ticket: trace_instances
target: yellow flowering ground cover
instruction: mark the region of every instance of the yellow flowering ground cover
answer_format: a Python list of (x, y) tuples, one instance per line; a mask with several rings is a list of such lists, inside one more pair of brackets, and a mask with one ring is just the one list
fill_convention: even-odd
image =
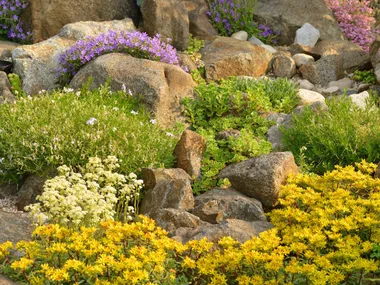
[(271, 212), (269, 216), (275, 228), (241, 244), (229, 237), (222, 238), (217, 249), (208, 240), (192, 241), (184, 245), (169, 238), (165, 231), (155, 226), (154, 221), (140, 215), (137, 221), (127, 224), (113, 221), (102, 222), (100, 228), (90, 228), (82, 227), (79, 231), (52, 224), (38, 227), (35, 231), (33, 241), (19, 243), (14, 247), (25, 254), (21, 257), (11, 257), (12, 244), (8, 242), (0, 245), (0, 271), (27, 284), (191, 284), (211, 284), (215, 285), (232, 284), (244, 285), (279, 284), (379, 284), (380, 272), (380, 252), (375, 250), (380, 243), (380, 180), (372, 177), (376, 165), (363, 162), (354, 166), (338, 167), (333, 171), (321, 176), (306, 174), (290, 178), (287, 185), (283, 187), (279, 208)]

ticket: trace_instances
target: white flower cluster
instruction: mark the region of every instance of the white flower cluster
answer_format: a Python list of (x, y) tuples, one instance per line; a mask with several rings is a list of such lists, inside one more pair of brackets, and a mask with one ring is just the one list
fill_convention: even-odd
[(83, 226), (96, 226), (100, 221), (117, 219), (125, 222), (132, 219), (136, 209), (140, 191), (143, 186), (143, 181), (137, 179), (137, 177), (133, 172), (127, 176), (114, 172), (119, 168), (118, 159), (113, 156), (109, 156), (102, 161), (99, 157), (91, 158), (84, 168), (78, 173), (74, 172), (72, 169), (65, 165), (58, 168), (59, 175), (45, 182), (43, 194), (37, 197), (38, 203), (26, 207), (25, 210), (30, 211), (34, 220), (41, 224), (46, 221), (76, 228)]

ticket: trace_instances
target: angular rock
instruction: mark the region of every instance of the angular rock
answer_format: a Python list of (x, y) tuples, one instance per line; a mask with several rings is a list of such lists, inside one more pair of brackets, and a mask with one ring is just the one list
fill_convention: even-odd
[(337, 87), (341, 90), (348, 89), (352, 87), (354, 82), (350, 79), (348, 78), (344, 78), (337, 81), (332, 81), (328, 83), (328, 87)]
[(303, 78), (308, 80), (314, 84), (320, 84), (325, 85), (331, 81), (335, 81), (344, 77), (344, 75), (342, 59), (338, 52), (332, 50), (327, 51), (319, 60), (315, 62), (302, 65), (299, 70), (303, 77)]
[(305, 79), (301, 80), (299, 80), (297, 81), (299, 85), (299, 88), (302, 89), (313, 90), (315, 88), (314, 84), (313, 84), (309, 81)]
[(346, 40), (323, 40), (316, 44), (316, 46), (312, 50), (313, 53), (319, 54), (323, 57), (326, 53), (329, 54), (333, 50), (341, 57), (343, 72), (351, 73), (357, 70), (370, 69), (371, 65), (369, 54), (356, 44)]
[(21, 45), (21, 44), (8, 41), (0, 41), (0, 60), (8, 60), (11, 56), (11, 51), (17, 47)]
[(32, 174), (26, 178), (20, 189), (18, 193), (17, 206), (18, 210), (24, 211), (24, 207), (31, 204), (36, 202), (36, 197), (42, 194), (44, 185), (47, 180), (50, 179), (58, 174), (56, 170), (47, 170), (41, 174)]
[(310, 105), (316, 102), (325, 102), (325, 97), (319, 93), (314, 91), (303, 89), (299, 89), (298, 96), (300, 100), (299, 105)]
[(164, 209), (159, 209), (158, 211), (149, 213), (149, 217), (155, 220), (156, 224), (167, 231), (171, 237), (175, 232), (178, 228), (195, 228), (199, 226), (204, 223), (198, 217), (190, 213), (183, 210), (168, 208)]
[(293, 126), (292, 119), (292, 115), (290, 114), (283, 114), (281, 119), (277, 121), (275, 125), (269, 128), (266, 135), (267, 139), (272, 145), (272, 149), (275, 151), (281, 151), (285, 150), (285, 146), (283, 142), (283, 134), (280, 130), (280, 126), (284, 128), (289, 128)]
[(212, 26), (206, 13), (209, 9), (207, 2), (204, 0), (184, 0), (185, 5), (188, 12), (190, 33), (194, 36), (199, 37), (215, 36), (219, 34)]
[(244, 194), (260, 201), (264, 207), (270, 208), (276, 205), (279, 195), (281, 185), (285, 183), (289, 174), (294, 173), (298, 173), (298, 168), (294, 161), (294, 158), (291, 152), (276, 152), (265, 155), (263, 155), (234, 164), (228, 166), (219, 172), (218, 179), (228, 178), (231, 184), (231, 187)]
[(142, 171), (142, 178), (144, 182), (144, 188), (147, 189), (153, 189), (159, 181), (164, 180), (176, 180), (178, 179), (189, 180), (192, 178), (182, 169), (178, 168), (172, 169), (160, 168), (156, 169), (150, 168), (143, 168)]
[(104, 84), (109, 78), (111, 91), (121, 90), (123, 83), (127, 89), (131, 90), (132, 94), (139, 94), (143, 103), (154, 113), (158, 124), (163, 127), (173, 126), (178, 121), (184, 121), (181, 112), (181, 100), (185, 97), (191, 97), (193, 94), (193, 88), (195, 84), (191, 76), (179, 67), (174, 65), (143, 59), (135, 58), (125, 54), (114, 53), (101, 56), (87, 64), (76, 74), (69, 85), (71, 88), (78, 89), (92, 77), (90, 88), (96, 88)]
[(272, 61), (272, 68), (273, 74), (277, 77), (287, 78), (291, 78), (295, 75), (296, 71), (296, 66), (295, 62), (291, 57), (284, 55), (279, 54), (281, 55), (274, 56), (273, 60)]
[(176, 160), (176, 167), (185, 170), (193, 179), (197, 179), (201, 173), (201, 163), (206, 146), (206, 142), (204, 138), (196, 133), (190, 130), (185, 130), (182, 134), (180, 139), (175, 148), (174, 153)]
[(364, 91), (366, 91), (370, 89), (371, 85), (366, 83), (362, 83), (364, 84), (360, 84), (357, 89), (358, 92), (360, 93)]
[(248, 39), (248, 33), (245, 31), (240, 31), (233, 33), (231, 36), (231, 38), (238, 39), (238, 40), (247, 41)]
[(296, 30), (300, 28), (306, 23), (309, 23), (320, 31), (322, 40), (327, 39), (344, 39), (342, 32), (331, 11), (324, 0), (306, 0), (302, 1), (286, 0), (258, 0), (257, 6), (254, 13), (255, 22), (264, 23), (269, 23), (274, 30), (281, 31), (277, 41), (279, 45), (289, 45), (293, 43), (296, 34)]
[(306, 54), (300, 53), (296, 53), (298, 54), (293, 55), (293, 59), (295, 62), (297, 67), (300, 67), (305, 64), (314, 62), (314, 58), (311, 56)]
[(14, 73), (18, 74), (22, 81), (22, 87), (24, 92), (29, 95), (35, 95), (42, 90), (51, 90), (58, 87), (56, 70), (59, 65), (58, 60), (59, 55), (65, 50), (71, 47), (76, 41), (81, 40), (88, 36), (97, 36), (110, 30), (118, 30), (131, 31), (135, 29), (134, 25), (130, 19), (125, 19), (120, 21), (100, 22), (81, 22), (67, 25), (61, 30), (60, 34), (47, 40), (37, 44), (20, 46), (12, 51), (12, 55), (14, 66)]
[(265, 48), (246, 42), (226, 37), (218, 37), (202, 49), (201, 48), (202, 59), (205, 63), (206, 77), (207, 80), (217, 80), (231, 76), (236, 76), (243, 75), (257, 77), (264, 75), (269, 68), (269, 65), (272, 58), (272, 54), (268, 52)]
[(268, 230), (274, 227), (271, 223), (264, 221), (247, 222), (245, 221), (234, 219), (228, 219), (221, 224), (213, 225), (208, 224), (202, 225), (194, 229), (190, 228), (180, 228), (175, 232), (175, 236), (172, 238), (184, 243), (185, 243), (191, 240), (200, 240), (204, 238), (211, 242), (217, 243), (222, 237), (229, 236), (241, 243), (243, 243), (255, 236), (259, 236), (260, 233)]
[(261, 203), (257, 200), (246, 196), (232, 189), (223, 190), (219, 189), (213, 189), (196, 197), (194, 208), (191, 212), (202, 220), (212, 224), (220, 223), (227, 219), (236, 219), (250, 222), (255, 221), (266, 221), (266, 217)]
[(40, 42), (56, 35), (64, 25), (84, 21), (92, 21), (99, 22), (104, 21), (119, 20), (127, 18), (132, 18), (138, 25), (139, 16), (139, 12), (137, 4), (135, 0), (107, 0), (106, 4), (103, 0), (91, 0), (87, 1), (67, 0), (56, 0), (52, 1), (40, 0), (29, 0), (31, 9), (27, 11), (28, 15), (25, 17), (30, 19), (32, 26), (33, 42)]
[(8, 212), (0, 211), (0, 244), (9, 241), (16, 243), (22, 240), (30, 240), (33, 229), (32, 222), (29, 218), (29, 214), (23, 213), (12, 213)]
[(296, 36), (294, 42), (294, 44), (298, 44), (306, 46), (314, 47), (318, 40), (320, 36), (320, 31), (312, 26), (311, 24), (307, 23), (305, 23), (301, 28), (296, 31)]
[(189, 179), (176, 179), (174, 180), (161, 180), (157, 182), (156, 186), (152, 189), (147, 191), (142, 201), (140, 209), (141, 213), (148, 215), (161, 209), (170, 208), (182, 210), (191, 210), (194, 205), (194, 199)]
[(183, 51), (187, 49), (189, 38), (189, 18), (185, 3), (181, 0), (143, 0), (141, 7), (141, 11), (143, 18), (143, 30), (147, 32), (150, 36), (154, 36), (159, 33), (163, 39), (172, 39), (171, 44), (178, 49)]
[(370, 96), (368, 92), (366, 91), (362, 92), (358, 94), (355, 94), (348, 96), (355, 105), (364, 110), (366, 108), (367, 104), (367, 102)]

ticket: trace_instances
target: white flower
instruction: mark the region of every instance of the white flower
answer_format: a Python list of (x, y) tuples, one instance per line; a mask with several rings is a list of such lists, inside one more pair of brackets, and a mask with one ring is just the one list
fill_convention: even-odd
[(68, 92), (72, 92), (75, 90), (71, 88), (68, 88), (64, 87), (63, 90), (63, 92), (68, 93)]
[(0, 163), (2, 163), (4, 159), (5, 158), (0, 158)]
[(128, 93), (127, 92), (125, 84), (122, 84), (122, 90), (124, 93)]
[(131, 114), (136, 115), (138, 114), (138, 112), (133, 110), (132, 109)]
[(156, 119), (151, 119), (150, 122), (152, 124), (156, 124)]
[(130, 96), (133, 96), (132, 92), (129, 88), (128, 93)]
[(43, 89), (39, 91), (38, 94), (42, 94), (46, 92), (47, 91)]
[(51, 100), (51, 104), (52, 102), (54, 105), (55, 101), (56, 100)]
[(117, 129), (116, 127), (112, 127), (114, 128), (112, 129), (114, 132), (118, 130)]
[(166, 132), (166, 135), (170, 137), (175, 137), (175, 135), (169, 132)]
[(113, 107), (112, 110), (117, 111), (120, 109), (117, 107)]
[(82, 94), (80, 93), (82, 92), (78, 91), (74, 94), (78, 97)]
[(87, 121), (86, 122), (87, 125), (94, 125), (97, 120), (98, 119), (91, 117), (93, 118), (91, 118)]

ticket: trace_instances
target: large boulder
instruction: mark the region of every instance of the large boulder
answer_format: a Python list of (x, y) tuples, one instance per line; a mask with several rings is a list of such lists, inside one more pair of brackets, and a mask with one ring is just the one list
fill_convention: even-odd
[(208, 5), (206, 0), (184, 0), (185, 5), (188, 12), (189, 21), (190, 27), (189, 25), (190, 32), (193, 36), (200, 37), (215, 36), (219, 34), (212, 26), (206, 13), (209, 9)]
[(150, 36), (154, 36), (159, 33), (164, 39), (170, 39), (172, 40), (171, 44), (179, 50), (184, 50), (187, 48), (189, 39), (189, 18), (185, 3), (181, 0), (144, 0), (141, 7), (141, 11), (143, 18), (143, 30), (147, 32)]
[(0, 244), (9, 241), (16, 243), (22, 240), (30, 240), (32, 231), (33, 231), (32, 222), (29, 218), (27, 213), (15, 213), (0, 211)]
[(200, 51), (205, 65), (206, 75), (206, 80), (217, 80), (231, 76), (247, 76), (258, 77), (264, 75), (268, 71), (272, 57), (271, 53), (261, 46), (255, 45), (247, 41), (241, 41), (236, 39), (225, 37), (218, 37), (210, 42)]
[(137, 26), (138, 23), (139, 15), (139, 10), (135, 0), (107, 0), (106, 2), (103, 0), (89, 0), (85, 1), (69, 0), (56, 0), (52, 1), (40, 0), (30, 0), (30, 8), (25, 11), (24, 19), (31, 24), (34, 42), (40, 42), (56, 35), (64, 25), (83, 21), (102, 21), (121, 20), (127, 18), (132, 18)]
[(266, 221), (261, 221), (249, 222), (236, 219), (228, 219), (220, 224), (204, 224), (199, 226), (195, 228), (179, 228), (175, 233), (173, 238), (183, 243), (185, 243), (191, 240), (200, 240), (205, 238), (209, 241), (216, 243), (223, 237), (229, 236), (241, 243), (243, 243), (255, 236), (259, 236), (260, 233), (273, 228), (272, 224)]
[(131, 19), (125, 19), (120, 21), (98, 22), (82, 22), (66, 25), (58, 35), (37, 44), (21, 46), (12, 50), (12, 57), (14, 65), (14, 73), (18, 74), (21, 78), (23, 91), (27, 94), (32, 95), (38, 94), (42, 90), (51, 90), (59, 86), (57, 83), (57, 75), (56, 71), (59, 64), (58, 59), (60, 54), (65, 50), (71, 47), (77, 40), (82, 40), (88, 36), (97, 36), (110, 30), (131, 31), (135, 29)]
[(109, 79), (111, 90), (121, 90), (124, 83), (127, 90), (131, 90), (132, 94), (140, 95), (143, 103), (155, 114), (158, 124), (164, 127), (170, 126), (181, 120), (181, 100), (185, 97), (191, 97), (193, 94), (193, 88), (195, 84), (190, 74), (186, 73), (179, 67), (174, 65), (143, 59), (135, 58), (125, 54), (113, 53), (98, 57), (83, 67), (74, 77), (69, 85), (71, 88), (78, 89), (92, 77), (90, 88), (96, 88), (103, 84)]
[(302, 65), (299, 70), (305, 80), (306, 79), (312, 83), (315, 84), (327, 85), (331, 81), (335, 81), (340, 79), (344, 77), (344, 73), (342, 57), (338, 52), (333, 49), (328, 49), (330, 50), (325, 51), (321, 58), (315, 62), (312, 62)]
[(250, 222), (255, 221), (266, 221), (265, 214), (261, 203), (257, 200), (246, 196), (232, 189), (223, 190), (221, 189), (213, 189), (203, 194), (200, 195), (195, 198), (195, 204), (192, 213), (203, 220), (212, 224), (220, 223), (227, 219), (237, 219)]
[(204, 138), (198, 134), (190, 130), (185, 130), (182, 135), (174, 150), (174, 154), (176, 158), (176, 167), (185, 170), (193, 179), (197, 179), (201, 173), (201, 163), (206, 146), (206, 142)]
[(312, 50), (312, 53), (317, 54), (323, 56), (327, 53), (327, 54), (332, 50), (337, 52), (341, 58), (343, 71), (348, 73), (352, 73), (357, 70), (370, 69), (371, 65), (369, 54), (363, 50), (360, 46), (356, 44), (346, 40), (324, 40), (317, 43)]
[(147, 189), (153, 189), (159, 181), (163, 180), (167, 180), (186, 179), (190, 180), (191, 178), (183, 169), (177, 168), (172, 169), (160, 168), (155, 169), (153, 168), (143, 168), (142, 171), (142, 177), (144, 184), (144, 188)]
[(169, 234), (169, 236), (173, 236), (178, 228), (195, 228), (203, 224), (204, 224), (198, 217), (190, 213), (183, 210), (168, 208), (160, 209), (154, 212), (149, 212), (149, 217), (153, 219), (158, 226), (166, 230)]
[(281, 32), (278, 39), (278, 45), (288, 45), (292, 44), (296, 35), (296, 31), (306, 23), (309, 23), (321, 32), (321, 39), (344, 39), (342, 32), (331, 11), (328, 7), (324, 0), (306, 0), (302, 1), (286, 0), (258, 0), (257, 7), (255, 11), (255, 21), (262, 23), (267, 23), (276, 30)]
[(253, 158), (234, 164), (228, 166), (221, 171), (218, 176), (219, 179), (228, 178), (233, 188), (249, 197), (255, 198), (261, 202), (264, 207), (270, 208), (276, 206), (280, 191), (281, 185), (285, 183), (289, 174), (294, 173), (298, 173), (298, 168), (295, 163), (294, 158), (291, 152), (274, 152), (269, 154)]
[(173, 180), (163, 180), (159, 181), (153, 189), (147, 191), (145, 194), (141, 204), (140, 211), (142, 214), (149, 215), (162, 209), (170, 208), (182, 210), (191, 210), (194, 206), (194, 198), (189, 180), (185, 179), (177, 179)]

